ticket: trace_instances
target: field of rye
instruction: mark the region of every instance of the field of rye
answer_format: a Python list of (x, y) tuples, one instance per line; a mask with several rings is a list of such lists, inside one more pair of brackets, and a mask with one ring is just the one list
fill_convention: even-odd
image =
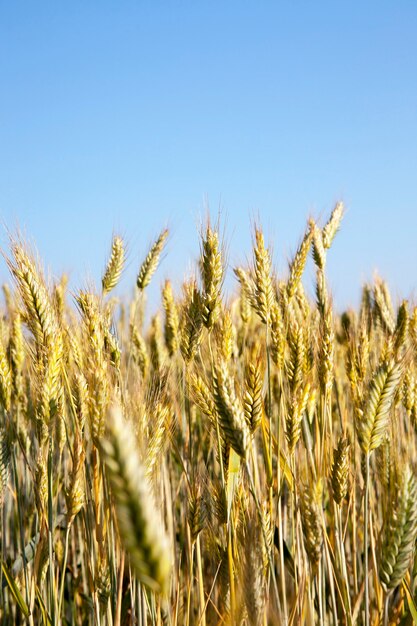
[[(1, 529), (0, 618), (1, 625), (167, 625), (172, 626), (338, 624), (374, 626), (417, 624), (417, 561), (414, 556), (417, 531), (417, 307), (406, 301), (393, 304), (386, 284), (381, 278), (363, 287), (360, 308), (337, 315), (326, 282), (326, 266), (344, 211), (339, 202), (325, 225), (310, 221), (284, 276), (276, 275), (270, 251), (260, 226), (254, 226), (252, 259), (247, 267), (233, 267), (236, 279), (234, 293), (225, 294), (223, 284), (227, 265), (219, 228), (208, 221), (200, 231), (200, 256), (194, 275), (176, 289), (168, 279), (161, 287), (161, 308), (152, 318), (146, 314), (146, 290), (158, 267), (169, 232), (161, 232), (139, 268), (132, 302), (120, 301), (112, 295), (125, 266), (125, 241), (114, 235), (100, 288), (67, 292), (65, 278), (50, 282), (37, 256), (19, 236), (12, 238), (5, 254), (11, 278), (4, 292), (0, 331), (0, 489)], [(315, 298), (307, 299), (301, 279), (310, 253), (315, 267)]]

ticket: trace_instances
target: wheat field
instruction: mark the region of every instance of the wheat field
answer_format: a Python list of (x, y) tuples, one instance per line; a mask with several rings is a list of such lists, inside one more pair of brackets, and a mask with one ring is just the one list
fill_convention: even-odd
[[(0, 618), (1, 625), (167, 625), (172, 626), (338, 624), (374, 626), (417, 623), (415, 546), (417, 534), (417, 307), (405, 300), (392, 304), (387, 284), (380, 278), (363, 286), (360, 308), (336, 314), (325, 272), (343, 215), (343, 205), (339, 202), (324, 225), (311, 219), (284, 276), (276, 275), (270, 249), (259, 224), (253, 227), (253, 256), (247, 267), (228, 268), (220, 227), (207, 220), (200, 231), (200, 257), (193, 274), (180, 286), (166, 280), (161, 287), (160, 305), (154, 316), (147, 313), (147, 286), (158, 279), (158, 267), (169, 233), (164, 229), (143, 257), (130, 303), (113, 295), (126, 260), (126, 242), (114, 235), (100, 286), (69, 293), (66, 278), (50, 280), (37, 255), (20, 236), (11, 237), (5, 255), (10, 273), (9, 286), (5, 285), (0, 331), (0, 483), (1, 531)], [(315, 269), (315, 298), (307, 298), (303, 285), (304, 269), (311, 254)], [(225, 293), (224, 277), (232, 268), (236, 279), (231, 293)]]

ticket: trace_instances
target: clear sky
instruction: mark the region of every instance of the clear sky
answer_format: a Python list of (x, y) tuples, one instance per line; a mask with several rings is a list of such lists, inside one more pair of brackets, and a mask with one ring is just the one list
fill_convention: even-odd
[[(52, 272), (69, 271), (74, 289), (86, 274), (99, 280), (114, 230), (126, 236), (129, 246), (129, 266), (122, 285), (126, 292), (134, 282), (137, 267), (154, 235), (168, 223), (172, 232), (157, 282), (168, 275), (181, 280), (198, 252), (197, 227), (208, 205), (213, 213), (222, 210), (231, 264), (244, 261), (250, 249), (250, 223), (258, 215), (274, 248), (274, 256), (281, 270), (300, 239), (308, 216), (326, 216), (338, 198), (346, 202), (347, 212), (329, 261), (329, 273), (337, 306), (357, 302), (360, 286), (376, 269), (390, 282), (395, 296), (417, 296), (417, 1), (297, 1), (115, 1), (29, 2), (0, 0), (0, 219), (8, 229), (19, 225), (35, 243)], [(0, 226), (0, 244), (7, 245), (5, 230)], [(2, 264), (0, 278), (8, 274)]]

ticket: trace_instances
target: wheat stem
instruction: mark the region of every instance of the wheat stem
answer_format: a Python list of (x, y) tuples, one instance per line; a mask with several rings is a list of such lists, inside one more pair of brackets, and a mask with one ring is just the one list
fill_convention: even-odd
[(65, 576), (67, 563), (68, 553), (68, 549), (69, 537), (71, 525), (68, 523), (66, 530), (65, 536), (64, 553), (63, 563), (61, 577), (61, 583), (59, 595), (58, 611), (57, 616), (58, 614), (58, 620), (62, 619), (61, 618), (61, 613), (63, 602), (64, 591), (65, 585)]
[(369, 483), (370, 461), (370, 454), (368, 451), (365, 455), (365, 490), (364, 513), (364, 565), (365, 587), (364, 604), (365, 602), (365, 626), (369, 626), (369, 618), (370, 620), (369, 611), (370, 607), (369, 602), (370, 602), (369, 589), (369, 568), (368, 559), (369, 541), (368, 537), (369, 531)]

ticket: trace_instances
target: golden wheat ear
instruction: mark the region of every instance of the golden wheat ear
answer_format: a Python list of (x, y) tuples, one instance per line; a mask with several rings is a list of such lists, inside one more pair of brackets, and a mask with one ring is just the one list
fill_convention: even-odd
[(272, 266), (270, 251), (266, 248), (262, 231), (256, 227), (255, 232), (255, 239), (253, 252), (254, 258), (253, 264), (254, 284), (254, 307), (262, 322), (266, 324), (270, 324), (270, 313), (275, 300), (271, 274)]
[(76, 431), (74, 444), (73, 463), (68, 488), (65, 493), (65, 497), (67, 506), (67, 525), (70, 526), (78, 513), (82, 508), (84, 504), (85, 498), (83, 477), (85, 457), (85, 452), (83, 446), (82, 438), (80, 432)]
[(375, 373), (370, 383), (367, 396), (363, 410), (360, 410), (356, 423), (359, 442), (364, 453), (367, 454), (380, 446), (387, 431), (389, 419), (389, 414), (402, 373), (402, 364), (397, 362), (383, 362)]
[(168, 230), (164, 229), (150, 249), (138, 272), (137, 281), (137, 286), (140, 291), (143, 291), (149, 284), (158, 266), (160, 257), (166, 242), (168, 235)]
[(8, 434), (4, 428), (0, 425), (0, 506), (4, 503), (4, 498), (8, 483), (10, 473), (11, 461), (11, 447)]
[(301, 516), (304, 540), (304, 545), (314, 574), (321, 558), (323, 547), (323, 531), (321, 515), (321, 483), (314, 485), (309, 485), (305, 487), (301, 493), (300, 502)]
[(185, 362), (188, 364), (194, 359), (202, 338), (203, 325), (202, 314), (202, 296), (196, 284), (195, 279), (184, 285), (185, 295), (185, 300), (182, 308), (181, 325), (180, 350)]
[(213, 395), (222, 433), (224, 438), (240, 457), (245, 458), (248, 452), (250, 437), (249, 429), (246, 422), (243, 409), (234, 389), (234, 382), (230, 375), (224, 362), (220, 362), (215, 369), (213, 376)]
[(155, 592), (166, 594), (169, 589), (171, 570), (171, 551), (161, 514), (157, 507), (149, 486), (135, 442), (135, 435), (131, 424), (125, 420), (119, 407), (113, 407), (108, 415), (107, 432), (101, 443), (101, 451), (110, 483), (115, 506), (121, 539), (128, 555), (133, 568), (139, 581)]
[(166, 280), (162, 290), (163, 307), (165, 312), (165, 316), (164, 335), (166, 347), (170, 357), (174, 356), (178, 348), (179, 340), (179, 319), (178, 308), (174, 298), (171, 282)]
[(223, 261), (218, 232), (212, 230), (208, 224), (205, 234), (202, 237), (200, 267), (202, 281), (203, 285), (202, 306), (202, 318), (204, 326), (211, 331), (219, 316), (220, 308), (220, 293), (223, 277)]
[(344, 206), (342, 202), (337, 202), (326, 225), (324, 226), (322, 231), (323, 239), (323, 244), (325, 249), (329, 249), (331, 246), (334, 238), (336, 234), (339, 229), (341, 221), (343, 217), (344, 211)]
[(263, 393), (264, 373), (261, 366), (261, 361), (259, 357), (253, 362), (248, 363), (246, 370), (245, 380), (244, 407), (244, 414), (251, 434), (254, 434), (261, 423), (263, 411)]
[(295, 294), (302, 277), (306, 265), (308, 254), (312, 243), (313, 235), (312, 227), (309, 227), (305, 234), (301, 243), (289, 267), (289, 276), (286, 287), (286, 292), (288, 300), (291, 300)]
[(0, 337), (0, 406), (4, 408), (5, 412), (10, 410), (10, 406), (12, 390), (12, 375), (7, 357), (6, 351), (3, 346), (3, 343)]
[(124, 265), (125, 251), (123, 239), (121, 237), (115, 236), (113, 239), (110, 257), (107, 264), (102, 280), (102, 286), (103, 294), (108, 293), (114, 289), (119, 281)]
[(241, 575), (245, 601), (248, 617), (249, 626), (260, 626), (263, 622), (265, 605), (267, 598), (267, 568), (264, 563), (264, 558), (265, 548), (261, 530), (256, 515), (249, 513), (246, 522), (245, 534), (242, 541), (243, 554)]
[(333, 495), (335, 502), (340, 505), (346, 496), (348, 488), (349, 478), (349, 468), (350, 460), (349, 456), (350, 452), (350, 443), (348, 438), (343, 435), (339, 438), (337, 449), (334, 452), (334, 457), (331, 475), (331, 480)]

